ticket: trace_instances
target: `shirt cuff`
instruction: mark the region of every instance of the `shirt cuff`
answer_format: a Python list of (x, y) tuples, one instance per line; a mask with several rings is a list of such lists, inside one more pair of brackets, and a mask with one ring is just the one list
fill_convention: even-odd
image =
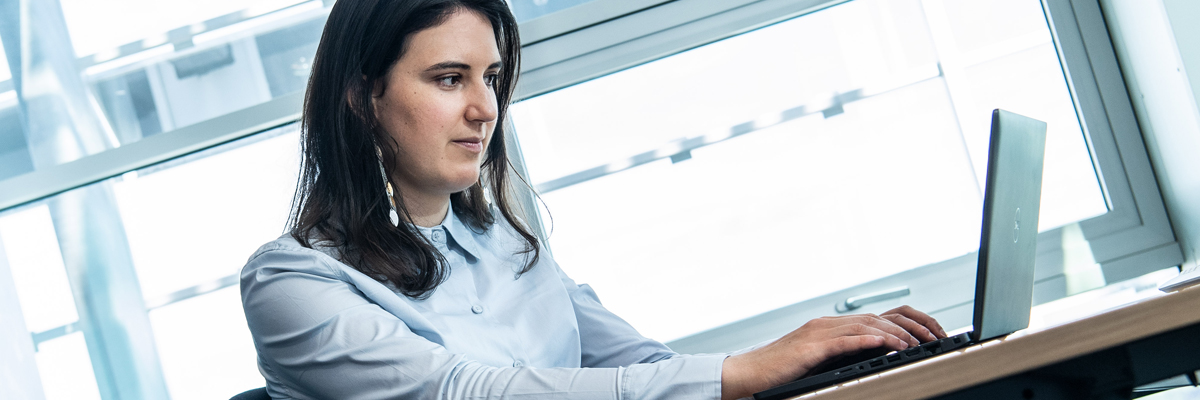
[(719, 400), (721, 396), (721, 380), (722, 366), (727, 354), (701, 354), (697, 355), (678, 355), (671, 358), (653, 363), (631, 365), (622, 371), (621, 377), (620, 400), (665, 399), (710, 399)]

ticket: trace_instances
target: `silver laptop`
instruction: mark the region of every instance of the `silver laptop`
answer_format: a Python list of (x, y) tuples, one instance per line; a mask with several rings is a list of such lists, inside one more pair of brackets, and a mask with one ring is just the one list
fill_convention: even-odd
[(1009, 334), (1028, 327), (1032, 297), (1046, 129), (1044, 122), (998, 109), (993, 111), (987, 173), (985, 185), (981, 237), (978, 259), (972, 331), (923, 344), (900, 351), (875, 350), (848, 357), (798, 380), (755, 394), (756, 400), (773, 400), (793, 397), (909, 363), (959, 349), (966, 346)]

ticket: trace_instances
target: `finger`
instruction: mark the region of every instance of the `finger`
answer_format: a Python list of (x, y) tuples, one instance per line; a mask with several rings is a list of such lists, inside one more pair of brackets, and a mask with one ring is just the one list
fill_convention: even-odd
[(926, 327), (900, 314), (884, 314), (882, 317), (898, 325), (920, 340), (922, 342), (929, 342), (937, 339), (937, 337)]
[(890, 314), (899, 314), (918, 323), (927, 328), (939, 338), (943, 338), (948, 336), (947, 334), (940, 324), (932, 317), (925, 313), (906, 305), (894, 309), (884, 313), (885, 315)]
[(858, 320), (859, 322), (879, 329), (899, 338), (907, 344), (906, 347), (919, 345), (921, 342), (906, 330), (893, 322), (882, 317), (870, 314), (863, 314)]
[(880, 347), (884, 346), (888, 341), (885, 336), (877, 335), (850, 335), (836, 337), (822, 343), (821, 349), (819, 352), (823, 355), (822, 359), (829, 359), (842, 355)]
[[(878, 336), (883, 338), (883, 342), (873, 348), (884, 347), (894, 350), (902, 350), (909, 347), (910, 342), (894, 333), (869, 324), (859, 323), (851, 323), (832, 328), (827, 332), (827, 336), (838, 337), (863, 336)], [(863, 350), (861, 349), (856, 349), (850, 351)]]

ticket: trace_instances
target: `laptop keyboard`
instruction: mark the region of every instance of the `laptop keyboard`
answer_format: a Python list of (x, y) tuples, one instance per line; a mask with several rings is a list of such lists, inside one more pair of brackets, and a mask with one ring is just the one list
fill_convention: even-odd
[(772, 400), (788, 398), (879, 372), (912, 362), (959, 349), (967, 346), (971, 343), (968, 332), (929, 342), (904, 350), (891, 352), (864, 360), (858, 358), (851, 360), (849, 365), (845, 359), (837, 366), (830, 370), (807, 377), (754, 395), (755, 400)]

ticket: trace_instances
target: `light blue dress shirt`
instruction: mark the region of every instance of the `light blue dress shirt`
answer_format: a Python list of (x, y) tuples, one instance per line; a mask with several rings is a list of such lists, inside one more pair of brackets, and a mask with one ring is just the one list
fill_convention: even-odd
[(419, 229), (447, 259), (451, 274), (426, 300), (413, 300), (341, 262), (332, 248), (306, 249), (288, 235), (260, 247), (241, 272), (241, 291), (244, 309), (270, 396), (286, 399), (720, 399), (722, 363), (726, 355), (678, 355), (660, 343), (641, 336), (630, 325), (603, 307), (591, 287), (574, 283), (545, 252), (533, 269), (518, 278), (516, 274), (525, 264), (524, 242), (503, 219), (484, 232), (473, 231), (450, 211), (441, 225)]

